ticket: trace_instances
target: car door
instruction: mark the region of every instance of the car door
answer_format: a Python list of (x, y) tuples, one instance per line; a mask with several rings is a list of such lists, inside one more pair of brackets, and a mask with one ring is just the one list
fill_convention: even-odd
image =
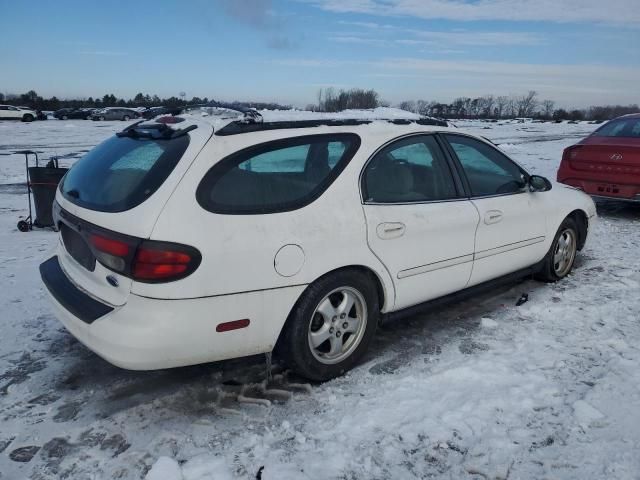
[(21, 119), (22, 117), (21, 111), (16, 107), (10, 106), (8, 106), (4, 118), (11, 119)]
[(530, 266), (541, 260), (545, 256), (544, 242), (547, 234), (545, 212), (542, 195), (530, 191), (526, 181), (528, 174), (499, 150), (487, 142), (469, 136), (457, 134), (445, 134), (445, 138), (461, 172), (473, 204), (477, 208), (480, 219), (476, 233), (473, 270), (469, 285), (474, 285)]
[(361, 187), (369, 247), (385, 266), (393, 279), (396, 292), (394, 310), (417, 304), (464, 288), (468, 283), (472, 269), (475, 234), (479, 219), (477, 210), (464, 194), (454, 172), (435, 135), (420, 134), (401, 138), (386, 145), (369, 160), (361, 175)]

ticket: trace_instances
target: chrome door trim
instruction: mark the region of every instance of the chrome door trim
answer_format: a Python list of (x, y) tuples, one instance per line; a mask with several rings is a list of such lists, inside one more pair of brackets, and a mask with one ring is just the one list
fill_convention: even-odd
[(418, 275), (435, 271), (472, 262), (474, 258), (474, 254), (469, 254), (428, 264), (399, 271), (396, 278), (400, 279)]
[(544, 236), (540, 236), (529, 239), (509, 244), (508, 244), (478, 252), (474, 253), (474, 260), (477, 260), (489, 257), (508, 252), (509, 251), (518, 249), (537, 244), (545, 241), (546, 237)]

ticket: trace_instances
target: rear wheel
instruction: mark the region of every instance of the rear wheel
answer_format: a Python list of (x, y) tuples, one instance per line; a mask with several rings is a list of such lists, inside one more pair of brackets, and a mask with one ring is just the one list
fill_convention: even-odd
[(572, 270), (577, 253), (578, 239), (578, 228), (575, 222), (572, 218), (566, 218), (560, 226), (551, 247), (546, 256), (541, 270), (538, 275), (538, 279), (549, 282), (555, 282), (567, 276)]
[(316, 381), (325, 381), (340, 375), (352, 368), (365, 352), (375, 333), (379, 315), (379, 307), (376, 289), (367, 275), (356, 271), (343, 271), (321, 278), (307, 289), (294, 308), (288, 320), (281, 348), (282, 352), (290, 367), (303, 376)]
[(60, 118), (63, 120), (67, 120), (68, 118), (68, 116), (66, 115), (64, 115)]
[(131, 119), (130, 118), (128, 115), (124, 115), (123, 117), (123, 121), (127, 121)]
[(104, 116), (100, 116), (99, 119), (100, 121), (104, 121), (105, 119), (105, 117)]
[(25, 114), (22, 118), (22, 121), (25, 122), (32, 122), (34, 119), (33, 115), (29, 114)]

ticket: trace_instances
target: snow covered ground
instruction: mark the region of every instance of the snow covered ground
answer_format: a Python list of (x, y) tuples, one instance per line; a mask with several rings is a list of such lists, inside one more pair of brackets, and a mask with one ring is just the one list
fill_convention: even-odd
[[(640, 479), (640, 208), (612, 203), (599, 205), (600, 219), (570, 278), (552, 286), (528, 281), (384, 327), (361, 365), (344, 377), (309, 389), (291, 387), (292, 399), (267, 405), (234, 402), (241, 384), (263, 381), (265, 368), (261, 357), (158, 372), (128, 372), (109, 365), (74, 340), (51, 314), (36, 268), (57, 240), (53, 232), (19, 233), (14, 225), (26, 208), (26, 197), (17, 183), (23, 181), (23, 156), (1, 155), (0, 162), (0, 237), (0, 479), (113, 479), (194, 480), (252, 478), (275, 479), (549, 478), (572, 479), (600, 478)], [(594, 125), (458, 123), (458, 127), (489, 137), (530, 170), (553, 178), (563, 149), (591, 131)], [(42, 158), (57, 154), (67, 163), (123, 126), (122, 122), (48, 121), (25, 124), (15, 122), (0, 124), (0, 154), (27, 147), (43, 151)], [(523, 292), (530, 296), (526, 304), (514, 306)]]

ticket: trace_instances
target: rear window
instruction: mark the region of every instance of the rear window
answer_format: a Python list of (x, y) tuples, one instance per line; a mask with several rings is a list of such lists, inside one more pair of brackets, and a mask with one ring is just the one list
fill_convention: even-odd
[(360, 138), (354, 134), (331, 134), (297, 137), (265, 143), (242, 150), (222, 160), (209, 170), (199, 185), (197, 192), (198, 201), (202, 207), (214, 213), (231, 214), (254, 214), (283, 212), (301, 208), (318, 198), (333, 182), (356, 152), (360, 144)]
[(189, 135), (184, 135), (173, 139), (162, 139), (119, 137), (113, 137), (98, 145), (74, 165), (63, 179), (60, 189), (66, 199), (81, 207), (104, 212), (119, 212), (128, 210), (142, 203), (155, 192), (166, 179), (177, 164), (189, 145)]
[(631, 118), (627, 119), (622, 119), (614, 120), (606, 124), (594, 132), (593, 136), (610, 137), (631, 137), (640, 138), (640, 118)]

